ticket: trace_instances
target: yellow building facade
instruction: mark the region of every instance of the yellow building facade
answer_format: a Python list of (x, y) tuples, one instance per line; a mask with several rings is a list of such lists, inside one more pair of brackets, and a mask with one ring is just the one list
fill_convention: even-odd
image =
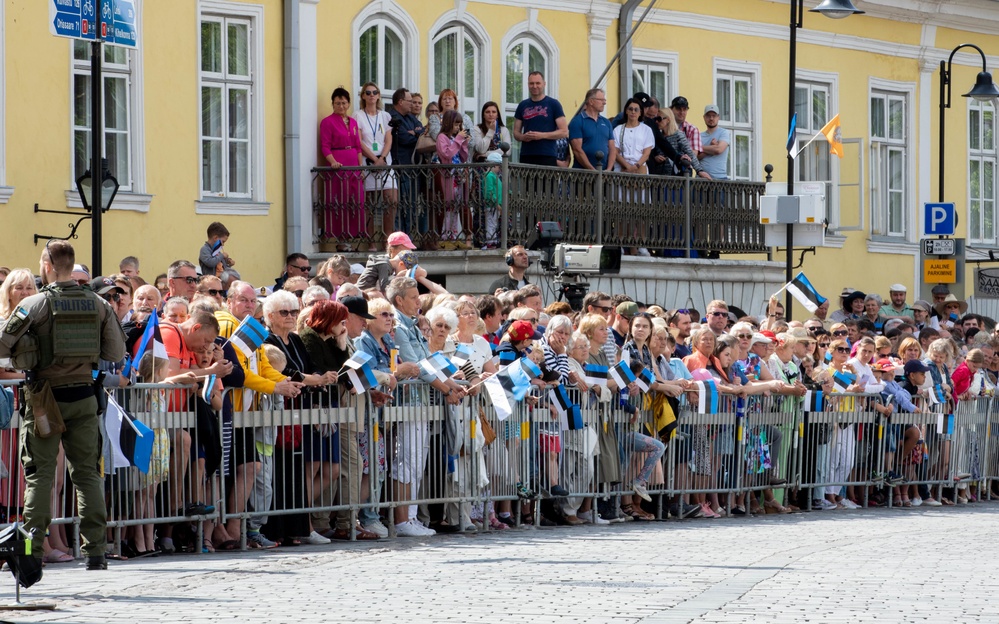
[[(539, 68), (546, 74), (548, 92), (574, 112), (589, 87), (600, 84), (608, 92), (608, 117), (618, 113), (623, 96), (640, 89), (666, 102), (681, 94), (692, 103), (688, 120), (703, 128), (702, 107), (716, 103), (732, 136), (729, 177), (762, 181), (765, 163), (774, 164), (773, 180), (785, 180), (788, 99), (789, 3), (785, 0), (718, 0), (708, 3), (655, 2), (620, 59), (612, 61), (623, 37), (622, 14), (638, 21), (650, 3), (621, 0), (182, 0), (167, 2), (135, 0), (140, 22), (138, 49), (105, 48), (105, 150), (122, 188), (105, 220), (104, 272), (114, 271), (121, 256), (136, 255), (143, 260), (142, 275), (150, 280), (176, 258), (195, 259), (210, 221), (221, 220), (233, 232), (228, 248), (246, 279), (263, 284), (279, 274), (287, 251), (314, 252), (310, 168), (316, 164), (318, 122), (331, 112), (330, 93), (340, 84), (356, 95), (363, 81), (375, 80), (386, 99), (401, 85), (431, 101), (442, 88), (452, 88), (475, 120), (483, 103), (495, 100), (508, 118), (526, 93), (527, 72)], [(926, 0), (914, 8), (902, 0), (855, 1), (866, 14), (836, 21), (808, 12), (798, 33), (796, 84), (799, 144), (805, 144), (832, 115), (840, 114), (845, 158), (830, 157), (824, 140), (815, 141), (797, 160), (798, 177), (825, 188), (829, 227), (825, 246), (805, 257), (803, 268), (822, 294), (835, 296), (844, 285), (885, 295), (891, 282), (917, 287), (923, 203), (937, 200), (940, 64), (958, 44), (975, 43), (985, 51), (989, 69), (999, 66), (999, 7), (990, 0)], [(34, 207), (63, 210), (81, 205), (73, 181), (88, 161), (87, 48), (48, 33), (49, 5), (39, 0), (3, 0), (0, 216), (6, 234), (0, 264), (35, 266), (38, 249), (33, 234), (66, 236), (67, 216), (34, 213)], [(966, 48), (953, 56), (953, 106), (946, 111), (946, 199), (958, 205), (958, 236), (967, 239), (970, 258), (981, 258), (999, 242), (995, 177), (998, 158), (992, 105), (960, 97), (973, 87), (982, 59)], [(81, 261), (89, 258), (90, 228), (84, 223), (77, 242)]]

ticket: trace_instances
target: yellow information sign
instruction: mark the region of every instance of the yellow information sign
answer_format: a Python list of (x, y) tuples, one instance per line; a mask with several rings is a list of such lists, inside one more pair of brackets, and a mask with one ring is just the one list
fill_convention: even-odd
[(956, 283), (956, 279), (957, 267), (955, 259), (924, 259), (923, 263), (924, 273), (924, 280), (926, 283), (949, 284)]

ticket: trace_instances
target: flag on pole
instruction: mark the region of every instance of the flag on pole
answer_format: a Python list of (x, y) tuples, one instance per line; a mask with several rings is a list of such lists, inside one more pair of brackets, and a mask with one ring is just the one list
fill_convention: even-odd
[(130, 376), (133, 369), (137, 369), (139, 363), (147, 350), (151, 348), (155, 358), (168, 359), (168, 355), (160, 332), (158, 316), (155, 313), (150, 315), (147, 321), (146, 327), (140, 339), (139, 346), (134, 358), (126, 363), (123, 373), (126, 377)]
[(378, 384), (376, 377), (368, 364), (364, 363), (356, 368), (348, 366), (347, 375), (350, 383), (355, 394), (360, 395), (377, 386)]
[(636, 375), (635, 383), (640, 388), (643, 393), (648, 393), (655, 382), (655, 375), (647, 368), (643, 367)]
[(202, 390), (201, 397), (204, 401), (210, 405), (212, 392), (217, 378), (216, 374), (211, 374), (205, 379), (204, 386)]
[(818, 294), (816, 290), (812, 285), (803, 272), (799, 272), (785, 287), (794, 297), (799, 302), (811, 313), (815, 313), (816, 309), (828, 300)]
[(839, 158), (843, 158), (844, 154), (841, 134), (840, 117), (838, 113), (820, 130), (820, 134), (824, 135), (828, 142), (830, 147), (830, 154), (836, 154)]
[(796, 137), (797, 113), (794, 113), (791, 120), (790, 127), (787, 139), (786, 148), (788, 152), (791, 152), (794, 146)]
[(373, 359), (372, 356), (362, 351), (356, 351), (352, 357), (344, 363), (344, 367), (351, 368), (357, 370), (368, 363)]
[(594, 364), (588, 364), (584, 366), (585, 381), (589, 385), (594, 385), (606, 387), (609, 373), (609, 368), (606, 366)]
[(233, 333), (229, 340), (238, 349), (249, 359), (253, 356), (257, 349), (261, 347), (266, 339), (269, 335), (269, 331), (251, 316), (247, 315)]
[(618, 386), (621, 390), (637, 380), (635, 373), (634, 375), (628, 363), (622, 360), (612, 367), (609, 372), (612, 378)]
[(719, 392), (714, 380), (694, 381), (697, 388), (698, 398), (698, 404), (697, 409), (698, 413), (711, 414), (716, 414), (719, 410)]
[(560, 384), (549, 391), (549, 397), (554, 408), (559, 415), (562, 422), (562, 430), (580, 430), (584, 428), (580, 407), (571, 400), (564, 385)]
[(155, 435), (153, 430), (131, 416), (115, 401), (114, 397), (109, 394), (107, 407), (105, 413), (105, 424), (113, 456), (113, 464), (115, 468), (134, 466), (145, 475), (149, 472), (151, 457)]
[(420, 379), (427, 383), (438, 381), (444, 382), (455, 374), (458, 369), (439, 350), (418, 363), (421, 370)]
[(472, 345), (467, 343), (459, 343), (456, 348), (455, 352), (451, 358), (451, 363), (458, 369), (460, 369), (466, 365), (470, 360), (473, 353)]
[(494, 407), (500, 420), (505, 420), (512, 415), (516, 403), (523, 400), (530, 389), (532, 379), (540, 376), (541, 370), (530, 360), (520, 359), (502, 368), (494, 375), (486, 379), (483, 384), (492, 401)]
[(821, 412), (824, 408), (824, 398), (822, 390), (807, 390), (803, 398), (803, 410), (806, 412)]

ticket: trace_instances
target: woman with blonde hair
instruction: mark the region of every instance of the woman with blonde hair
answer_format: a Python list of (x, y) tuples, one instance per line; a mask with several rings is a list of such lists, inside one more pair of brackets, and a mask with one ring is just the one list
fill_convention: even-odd
[(33, 275), (29, 269), (23, 268), (18, 268), (11, 271), (0, 286), (0, 320), (6, 320), (13, 312), (21, 301), (27, 297), (37, 293), (36, 283)]

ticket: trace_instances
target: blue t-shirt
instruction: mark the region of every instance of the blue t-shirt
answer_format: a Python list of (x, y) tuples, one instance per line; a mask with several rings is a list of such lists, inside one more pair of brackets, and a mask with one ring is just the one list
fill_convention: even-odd
[(708, 145), (714, 138), (719, 141), (728, 143), (728, 147), (722, 154), (710, 156), (706, 155), (700, 158), (700, 162), (703, 168), (713, 179), (720, 180), (728, 179), (727, 171), (728, 159), (728, 153), (731, 148), (731, 136), (729, 130), (721, 127), (717, 126), (713, 132), (701, 131), (702, 147)]
[[(582, 139), (582, 150), (586, 155), (591, 164), (596, 168), (605, 168), (609, 157), (609, 143), (613, 138), (612, 134), (613, 130), (610, 121), (601, 115), (594, 119), (581, 112), (570, 121), (568, 128), (570, 141), (577, 139)], [(596, 151), (604, 152), (602, 162), (597, 162)], [(578, 162), (574, 162), (573, 168), (582, 168)]]
[[(518, 106), (514, 118), (521, 121), (521, 132), (552, 132), (557, 130), (556, 119), (565, 116), (562, 106), (558, 100), (545, 95), (542, 100), (535, 102), (529, 98), (522, 101)], [(542, 156), (556, 158), (556, 148), (554, 139), (522, 142), (520, 152), (521, 156)]]

